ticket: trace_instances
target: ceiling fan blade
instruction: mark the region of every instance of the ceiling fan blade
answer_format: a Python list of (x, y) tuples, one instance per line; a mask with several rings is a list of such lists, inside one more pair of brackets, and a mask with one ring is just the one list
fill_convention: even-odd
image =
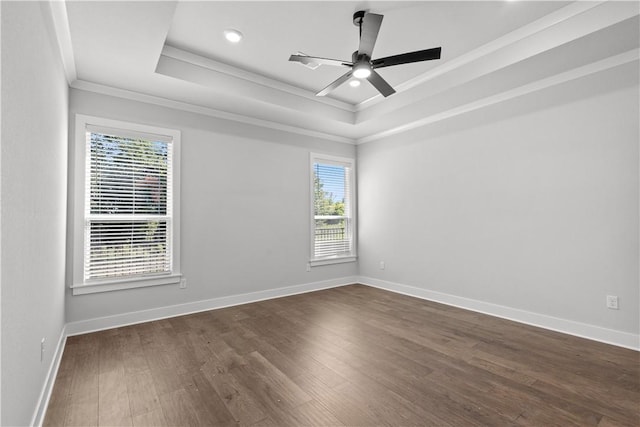
[(333, 82), (316, 94), (316, 96), (324, 96), (326, 95), (347, 81), (352, 77), (352, 69), (345, 74)]
[(337, 66), (350, 66), (354, 65), (351, 62), (325, 58), (315, 57), (303, 55), (290, 55), (289, 61), (295, 62), (299, 62), (303, 64), (311, 65), (316, 64), (328, 65)]
[(367, 79), (385, 98), (391, 95), (396, 92), (376, 71), (372, 70), (371, 74)]
[(358, 52), (359, 56), (365, 54), (370, 58), (372, 54), (377, 38), (383, 18), (383, 15), (370, 13), (366, 13), (363, 19), (361, 26), (360, 42)]
[(379, 68), (409, 63), (419, 62), (429, 60), (440, 59), (441, 55), (441, 47), (440, 47), (412, 52), (376, 59), (371, 61), (372, 68)]

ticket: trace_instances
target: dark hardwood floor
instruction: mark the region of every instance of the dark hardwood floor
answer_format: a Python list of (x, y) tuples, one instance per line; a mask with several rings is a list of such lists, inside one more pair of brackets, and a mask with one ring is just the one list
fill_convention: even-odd
[(488, 425), (589, 426), (640, 425), (640, 353), (360, 285), (338, 288), (184, 316), (68, 338), (45, 420), (44, 426), (65, 425), (143, 426), (172, 425), (322, 426), (421, 425), (445, 426)]

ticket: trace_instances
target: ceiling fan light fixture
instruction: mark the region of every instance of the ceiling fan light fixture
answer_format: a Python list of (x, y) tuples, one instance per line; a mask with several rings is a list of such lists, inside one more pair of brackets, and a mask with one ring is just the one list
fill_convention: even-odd
[(351, 69), (318, 92), (315, 96), (325, 96), (345, 83), (349, 82), (352, 87), (357, 87), (361, 79), (366, 79), (385, 98), (397, 92), (383, 77), (374, 70), (385, 67), (440, 59), (442, 47), (438, 47), (399, 54), (381, 58), (372, 59), (372, 55), (384, 15), (361, 11), (356, 12), (353, 16), (353, 22), (359, 29), (360, 36), (358, 50), (352, 53), (351, 61), (333, 59), (296, 54), (289, 57), (289, 61), (301, 63), (305, 65), (315, 63), (343, 67), (350, 67)]
[(365, 63), (360, 63), (356, 65), (355, 65), (353, 69), (353, 76), (358, 79), (368, 78), (371, 74), (371, 68), (369, 64)]
[(243, 37), (243, 35), (240, 31), (233, 29), (228, 29), (224, 30), (224, 35), (227, 41), (228, 41), (232, 43), (237, 43), (241, 41)]

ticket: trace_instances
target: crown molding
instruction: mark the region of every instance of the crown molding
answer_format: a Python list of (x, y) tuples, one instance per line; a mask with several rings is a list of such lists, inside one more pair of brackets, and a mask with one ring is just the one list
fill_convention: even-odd
[[(232, 75), (220, 72), (188, 62), (163, 55), (160, 55), (156, 68), (156, 74), (172, 78), (187, 84), (195, 84), (207, 90), (208, 97), (216, 97), (217, 94), (233, 98), (246, 106), (252, 105), (256, 106), (260, 105), (262, 109), (268, 109), (272, 114), (287, 115), (292, 113), (305, 115), (309, 118), (319, 118), (344, 125), (353, 125), (355, 117), (353, 112), (347, 111), (303, 97), (239, 78)], [(284, 116), (282, 122), (291, 120)], [(206, 101), (202, 99), (201, 104), (207, 105)], [(274, 121), (282, 121), (276, 117)]]
[(637, 62), (640, 58), (640, 49), (634, 49), (627, 52), (620, 54), (543, 79), (444, 111), (380, 132), (354, 139), (274, 122), (187, 103), (80, 80), (76, 80), (70, 87), (78, 89), (127, 99), (175, 109), (272, 129), (339, 142), (343, 143), (360, 145), (412, 130), (469, 112), (474, 111), (584, 77), (633, 62)]
[(308, 129), (256, 118), (197, 105), (133, 91), (117, 88), (83, 80), (76, 80), (70, 86), (75, 89), (107, 95), (164, 107), (195, 113), (217, 118), (276, 130), (323, 139), (348, 144), (356, 144), (354, 139), (328, 133), (320, 132)]
[(200, 67), (238, 79), (257, 84), (282, 92), (288, 93), (294, 95), (310, 100), (316, 103), (327, 105), (336, 108), (353, 113), (356, 111), (355, 106), (351, 104), (331, 98), (321, 97), (317, 97), (311, 91), (289, 84), (240, 68), (227, 64), (181, 49), (165, 44), (162, 51), (161, 55), (166, 57), (171, 58)]
[(194, 83), (216, 88), (212, 83), (222, 81), (238, 86), (237, 96), (251, 96), (252, 101), (281, 108), (311, 117), (322, 117), (328, 125), (341, 123), (341, 127), (332, 127), (335, 133), (314, 130), (296, 123), (288, 124), (278, 118), (262, 119), (249, 114), (233, 113), (192, 102), (181, 101), (77, 79), (76, 70), (65, 1), (47, 1), (67, 80), (72, 88), (99, 93), (266, 128), (349, 144), (364, 144), (486, 107), (629, 62), (638, 59), (638, 51), (635, 50), (530, 83), (412, 121), (396, 121), (396, 126), (377, 132), (366, 131), (366, 122), (381, 117), (394, 110), (424, 101), (431, 96), (444, 90), (472, 80), (639, 14), (636, 1), (583, 1), (575, 2), (446, 63), (400, 85), (397, 96), (380, 104), (382, 97), (374, 97), (355, 106), (335, 99), (315, 97), (310, 91), (167, 45), (163, 47), (156, 72)]
[(640, 49), (633, 50), (617, 55), (549, 77), (494, 95), (422, 118), (422, 119), (401, 125), (382, 132), (376, 133), (356, 140), (357, 145), (363, 144), (408, 131), (469, 112), (483, 108), (561, 84), (603, 71), (633, 62), (637, 62), (640, 58)]
[[(545, 30), (552, 26), (564, 21), (606, 2), (606, 1), (588, 1), (572, 3), (533, 22), (517, 29), (505, 35), (456, 58), (449, 60), (443, 64), (409, 80), (398, 85), (394, 89), (399, 93), (409, 90), (445, 73), (449, 72), (468, 64), (477, 59), (497, 51), (507, 46)], [(379, 103), (385, 99), (378, 94), (355, 105), (356, 111), (361, 111)]]
[(49, 7), (53, 24), (54, 34), (60, 53), (60, 55), (66, 78), (69, 85), (77, 80), (77, 74), (69, 25), (66, 4), (65, 0), (48, 0)]
[(393, 99), (387, 99), (383, 104), (381, 98), (375, 97), (356, 105), (356, 123), (359, 124), (393, 111), (450, 88), (473, 80), (595, 32), (616, 24), (639, 14), (638, 7), (634, 2), (621, 2), (608, 0), (596, 2), (576, 2), (569, 5), (461, 56), (447, 61), (440, 66), (396, 87), (398, 92)]

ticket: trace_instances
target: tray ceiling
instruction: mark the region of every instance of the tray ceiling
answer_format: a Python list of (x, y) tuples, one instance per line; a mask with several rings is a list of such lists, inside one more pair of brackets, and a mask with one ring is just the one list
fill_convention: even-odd
[[(313, 70), (288, 62), (289, 55), (299, 51), (314, 56), (350, 60), (358, 45), (358, 28), (352, 24), (352, 14), (364, 5), (357, 2), (241, 2), (179, 3), (176, 8), (166, 42), (170, 46), (189, 51), (210, 59), (286, 83), (316, 93), (345, 72), (342, 68), (323, 66)], [(476, 2), (369, 2), (366, 9), (385, 16), (372, 58), (382, 57), (439, 46), (443, 46), (442, 60), (391, 67), (379, 72), (393, 87), (435, 68), (439, 63), (455, 58), (481, 45), (508, 33), (563, 6), (562, 2)], [(355, 88), (344, 84), (330, 96), (351, 104), (358, 104), (378, 94), (368, 83)], [(221, 36), (225, 28), (239, 29), (245, 36), (241, 43), (233, 46)]]
[[(242, 121), (353, 142), (363, 141), (464, 112), (473, 106), (524, 93), (604, 69), (638, 63), (638, 2), (443, 1), (377, 2), (331, 1), (237, 2), (89, 2), (75, 1), (52, 4), (56, 29), (66, 62), (71, 86), (129, 97)], [(439, 46), (443, 47), (441, 60), (385, 68), (379, 72), (399, 92), (384, 100), (366, 81), (355, 89), (346, 84), (325, 98), (314, 97), (316, 92), (345, 72), (341, 68), (325, 66), (312, 70), (288, 61), (288, 55), (300, 51), (310, 55), (348, 60), (358, 44), (358, 30), (351, 21), (352, 12), (362, 9), (385, 15), (373, 58)], [(242, 31), (244, 39), (234, 46), (225, 40), (222, 32), (229, 27)]]

